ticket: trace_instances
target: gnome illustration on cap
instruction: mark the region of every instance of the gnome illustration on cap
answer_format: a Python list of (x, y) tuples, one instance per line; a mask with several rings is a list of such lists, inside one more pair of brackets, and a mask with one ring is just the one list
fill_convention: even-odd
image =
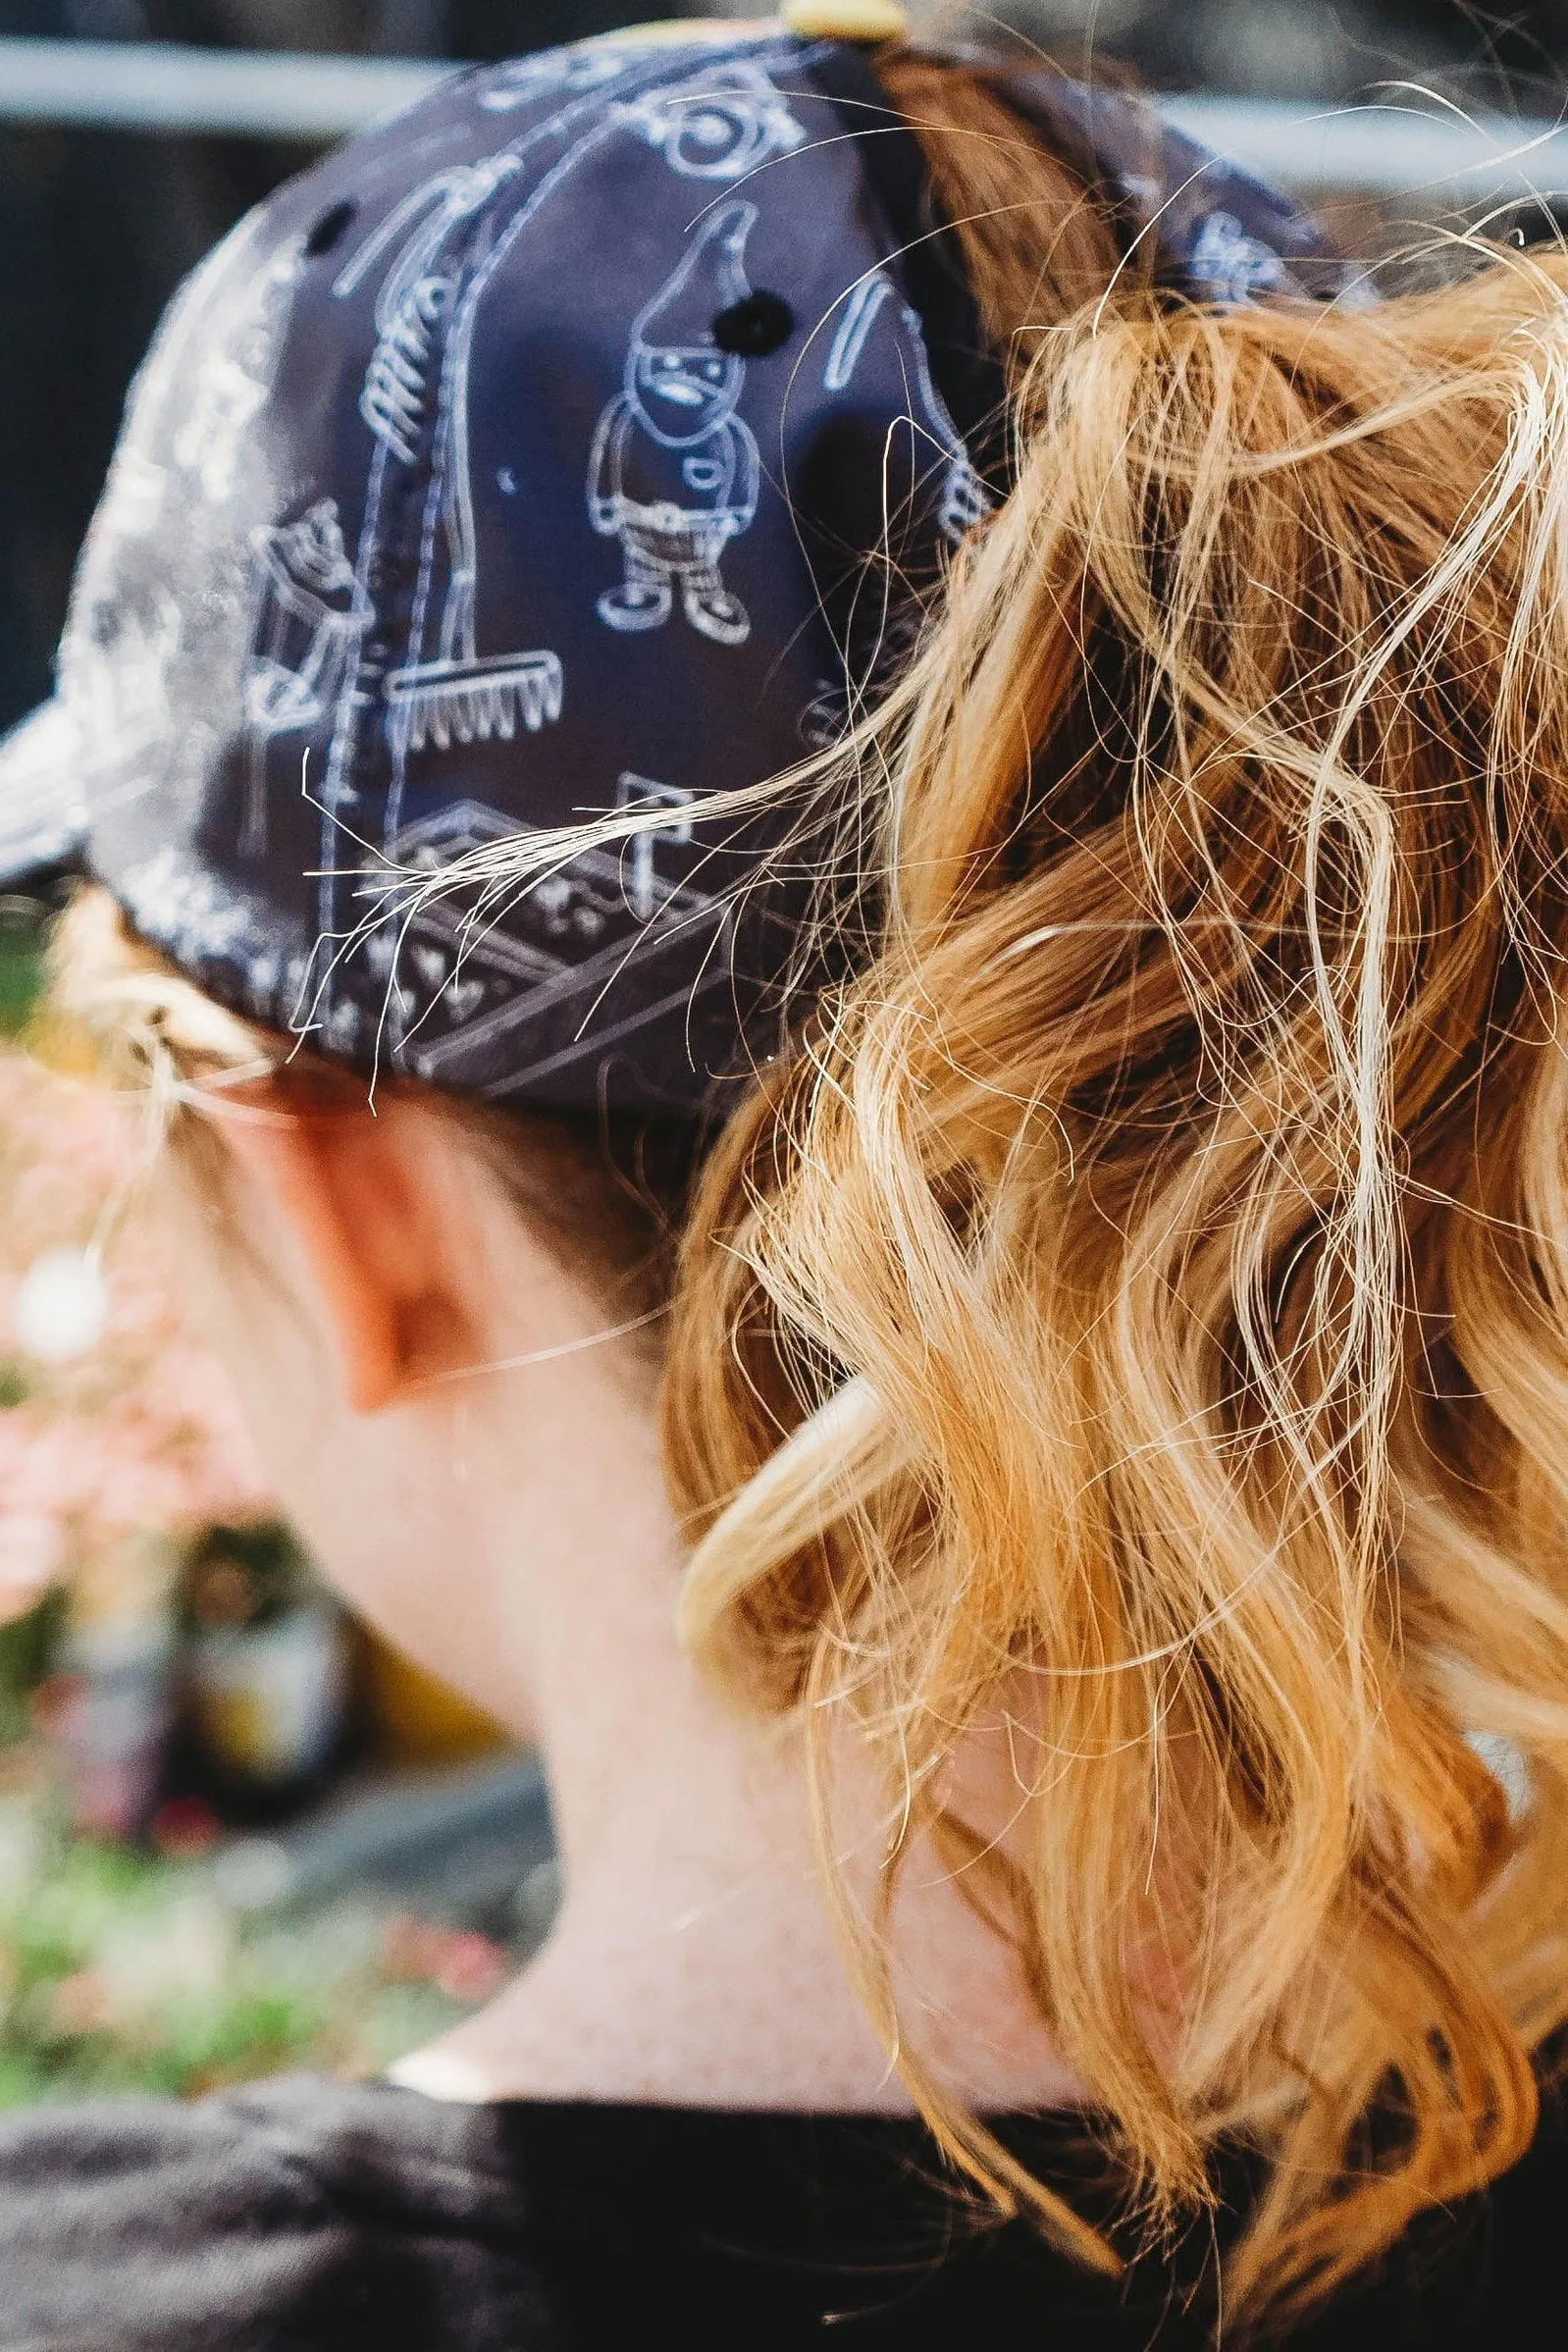
[(594, 530), (620, 540), (625, 578), (598, 598), (599, 616), (613, 630), (632, 632), (658, 628), (670, 617), (677, 581), (685, 616), (693, 628), (721, 646), (745, 643), (752, 623), (742, 601), (724, 585), (717, 566), (725, 546), (753, 523), (758, 500), (758, 461), (755, 437), (736, 411), (745, 377), (745, 359), (716, 340), (714, 323), (751, 293), (744, 263), (746, 241), (758, 215), (754, 204), (736, 201), (717, 210), (678, 267), (634, 320), (622, 390), (600, 416), (589, 462), (588, 504)]

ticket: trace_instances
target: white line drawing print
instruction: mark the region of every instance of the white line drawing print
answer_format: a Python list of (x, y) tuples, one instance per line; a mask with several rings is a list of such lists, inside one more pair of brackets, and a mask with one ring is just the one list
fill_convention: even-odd
[(635, 918), (646, 924), (656, 911), (661, 886), (655, 863), (656, 846), (661, 840), (683, 845), (692, 841), (691, 790), (663, 784), (632, 771), (623, 771), (617, 781), (617, 806), (621, 809), (666, 807), (673, 812), (671, 823), (654, 831), (635, 833), (624, 846), (629, 862), (628, 902)]
[[(148, 454), (182, 443), (185, 460), (216, 462), (216, 482), (228, 493), (235, 450), (213, 444), (222, 376), (211, 380), (192, 354), (193, 338), (211, 335), (224, 356), (232, 356), (235, 320), (242, 322), (239, 342), (251, 363), (265, 359), (262, 399), (271, 381), (269, 356), (257, 351), (257, 312), (265, 323), (291, 289), (295, 264), (290, 247), (271, 270), (255, 271), (258, 218), (252, 214), (232, 231), (178, 293), (131, 387), (127, 426), (78, 561), (59, 660), (58, 701), (70, 715), (76, 743), (74, 773), (92, 782), (95, 809), (146, 792), (158, 773), (172, 729), (166, 670), (181, 651), (186, 618), (170, 587), (151, 575), (142, 543), (154, 528), (186, 464), (177, 458), (174, 471)], [(256, 380), (245, 377), (245, 401), (255, 396)], [(183, 425), (178, 419), (182, 401), (192, 403)]]
[[(475, 639), (476, 561), (467, 440), (468, 354), (480, 299), (511, 243), (570, 172), (604, 139), (632, 128), (660, 148), (676, 171), (688, 171), (688, 151), (707, 178), (734, 176), (779, 145), (798, 146), (807, 136), (758, 65), (701, 69), (636, 113), (637, 99), (604, 105), (600, 88), (624, 72), (661, 73), (657, 54), (627, 48), (572, 59), (559, 82), (568, 103), (498, 152), (472, 165), (447, 168), (406, 197), (359, 249), (336, 282), (335, 292), (347, 297), (402, 239), (377, 300), (377, 340), (361, 395), (361, 411), (377, 439), (358, 557), (362, 584), (374, 553), (386, 467), (415, 462), (419, 428), (434, 400), (438, 406), (435, 475), (442, 481), (442, 526), (451, 569), (435, 658), (413, 657), (387, 681), (391, 748), (398, 767), (408, 749), (512, 733), (519, 717), (532, 730), (559, 716), (564, 685), (558, 656), (549, 651), (482, 657)], [(448, 319), (462, 274), (466, 226), (531, 154), (555, 156), (500, 230), (462, 296), (462, 316)], [(325, 785), (329, 812), (343, 804), (353, 698), (345, 689)], [(557, 68), (536, 59), (481, 97), (499, 113), (508, 89), (520, 105), (549, 84)], [(694, 144), (676, 133), (698, 121), (697, 102), (716, 91)], [(431, 381), (435, 351), (444, 328), (447, 345), (443, 383)], [(430, 586), (428, 560), (421, 568), (415, 646)], [(390, 796), (388, 832), (395, 829), (400, 781)], [(324, 883), (323, 926), (330, 929), (330, 885)]]
[(920, 394), (928, 423), (947, 459), (936, 516), (937, 529), (952, 545), (958, 545), (992, 509), (992, 497), (970, 460), (968, 452), (931, 374), (923, 325), (917, 313), (911, 306), (901, 305), (903, 321), (915, 356)]
[(1187, 263), (1188, 276), (1217, 301), (1239, 305), (1248, 303), (1256, 293), (1279, 286), (1285, 268), (1279, 253), (1246, 232), (1241, 222), (1223, 209), (1204, 216)]
[(428, 393), (428, 369), (437, 334), (456, 288), (452, 270), (442, 266), (453, 231), (477, 213), (517, 167), (515, 159), (504, 153), (444, 171), (410, 192), (359, 248), (335, 281), (333, 293), (340, 299), (351, 295), (394, 244), (395, 258), (378, 292), (375, 313), (377, 340), (359, 400), (360, 412), (373, 433), (406, 466), (416, 462), (415, 441)]
[(171, 721), (167, 672), (182, 643), (182, 610), (169, 590), (158, 586), (116, 601), (92, 604), (62, 643), (60, 691), (72, 709), (86, 770), (124, 765), (138, 750), (153, 750), (165, 741)]
[(225, 503), (235, 492), (238, 454), (249, 426), (269, 397), (293, 291), (304, 268), (303, 235), (285, 243), (256, 278), (197, 367), (192, 407), (172, 443), (176, 464), (197, 477), (204, 497), (215, 505)]
[(369, 619), (369, 604), (359, 589), (345, 550), (337, 502), (330, 498), (317, 501), (296, 522), (254, 529), (250, 541), (263, 579), (263, 603), (242, 689), (251, 741), (246, 814), (239, 845), (241, 855), (260, 856), (266, 849), (267, 754), (274, 736), (310, 726), (334, 704), (347, 674), (351, 653)]
[(678, 582), (684, 615), (692, 627), (721, 646), (740, 646), (752, 632), (746, 607), (719, 576), (722, 551), (756, 517), (759, 460), (755, 437), (736, 411), (745, 377), (745, 360), (718, 347), (710, 326), (715, 315), (750, 293), (743, 254), (758, 209), (749, 202), (733, 202), (714, 211), (678, 266), (635, 319), (620, 391), (600, 416), (590, 455), (587, 506), (594, 531), (620, 540), (625, 578), (598, 598), (597, 610), (607, 626), (624, 633), (658, 628), (670, 617)]
[(930, 416), (946, 445), (948, 459), (936, 520), (940, 533), (956, 547), (992, 511), (993, 499), (972, 463), (943, 399), (930, 379), (924, 344), (917, 321), (912, 317), (912, 326), (916, 335), (923, 393)]
[[(993, 509), (990, 495), (974, 467), (946, 403), (932, 379), (922, 321), (913, 307), (900, 302), (900, 314), (915, 356), (919, 393), (927, 424), (947, 461), (935, 523), (943, 536), (956, 545)], [(881, 272), (872, 272), (854, 288), (832, 340), (823, 372), (823, 389), (837, 392), (848, 387), (884, 301), (895, 292), (891, 283)]]
[[(402, 229), (410, 230), (399, 263), (392, 268), (376, 303), (377, 345), (367, 372), (362, 410), (375, 438), (356, 556), (356, 581), (365, 592), (378, 549), (388, 468), (407, 465), (415, 454), (412, 433), (436, 398), (437, 426), (432, 452), (432, 492), (443, 508), (451, 504), (444, 477), (450, 454), (440, 428), (443, 403), (466, 409), (468, 361), (478, 308), (488, 282), (531, 217), (575, 162), (607, 134), (602, 118), (549, 164), (495, 238), (459, 299), (468, 220), (501, 177), (523, 172), (525, 159), (556, 149), (571, 127), (600, 104), (593, 94), (576, 99), (477, 166), (440, 172), (403, 201), (352, 259), (334, 286), (340, 299), (349, 295)], [(356, 797), (349, 777), (362, 710), (374, 700), (363, 692), (358, 657), (340, 697), (322, 794), (323, 866), (318, 895), (318, 936), (333, 938), (337, 919), (336, 832), (340, 813)], [(384, 842), (397, 836), (413, 709), (386, 729), (392, 766), (384, 818)], [(435, 559), (428, 505), (409, 652), (420, 645)], [(437, 324), (445, 318), (448, 350), (439, 386), (431, 383)], [(423, 232), (414, 226), (422, 212), (429, 215)]]
[[(354, 558), (358, 592), (366, 597), (381, 550), (385, 508), (396, 477), (429, 452), (424, 528), (402, 667), (378, 681), (369, 676), (369, 631), (358, 638), (340, 693), (319, 797), (323, 837), (316, 927), (324, 943), (338, 937), (341, 816), (355, 805), (358, 741), (380, 704), (391, 764), (380, 827), (384, 847), (399, 838), (408, 756), (415, 745), (487, 737), (507, 725), (541, 726), (559, 716), (563, 687), (559, 658), (548, 650), (492, 658), (488, 673), (474, 634), (478, 590), (469, 446), (468, 389), (475, 335), (490, 290), (518, 240), (602, 144), (648, 131), (626, 118), (640, 91), (659, 90), (667, 101), (698, 96), (716, 71), (701, 65), (669, 88), (670, 64), (655, 48), (632, 53), (628, 44), (620, 101), (601, 86), (563, 92), (562, 103), (479, 163), (443, 169), (405, 198), (349, 260), (334, 290), (350, 295), (373, 270), (388, 269), (376, 307), (376, 346), (365, 378), (363, 413), (375, 437)], [(393, 1047), (401, 1015), (394, 1001), (389, 1016)], [(441, 636), (433, 646), (425, 630), (439, 612)], [(794, 70), (800, 54), (793, 46), (778, 55)]]
[[(690, 793), (627, 771), (618, 781), (618, 806), (668, 805), (672, 822), (628, 844), (591, 849), (531, 883), (507, 909), (505, 927), (482, 921), (458, 896), (426, 899), (403, 931), (398, 962), (417, 983), (426, 1011), (409, 1026), (399, 1059), (417, 1075), (432, 1078), (490, 1055), (499, 1042), (524, 1025), (537, 1031), (537, 1055), (485, 1092), (509, 1094), (549, 1071), (601, 1057), (609, 1041), (631, 1033), (730, 976), (725, 947), (733, 918), (726, 904), (658, 870), (657, 844), (691, 839)], [(404, 871), (435, 872), (476, 847), (527, 832), (511, 816), (468, 799), (405, 828), (390, 845), (390, 856)], [(636, 957), (638, 1011), (585, 1036), (585, 1015)], [(666, 993), (657, 987), (658, 965), (668, 958), (671, 985)], [(366, 869), (376, 893), (385, 890), (385, 868)], [(694, 948), (693, 929), (700, 924), (706, 955)]]
[[(391, 672), (385, 685), (394, 744), (407, 749), (513, 738), (519, 719), (530, 732), (560, 716), (564, 681), (558, 656), (549, 650), (481, 655), (476, 631), (477, 547), (467, 442), (466, 371), (445, 421), (451, 441), (440, 516), (448, 558), (448, 575), (436, 653)], [(417, 461), (416, 437), (430, 392), (430, 369), (439, 331), (456, 290), (452, 236), (519, 167), (515, 157), (505, 153), (438, 176), (406, 198), (337, 279), (335, 292), (349, 295), (403, 231), (376, 301), (377, 340), (359, 401), (361, 413), (383, 446), (404, 467)]]
[(822, 378), (824, 389), (834, 393), (843, 391), (850, 383), (873, 323), (884, 301), (894, 293), (891, 282), (878, 270), (862, 279), (852, 291), (831, 343)]
[[(531, 732), (559, 717), (563, 696), (562, 665), (550, 651), (481, 656), (475, 633), (477, 556), (467, 441), (467, 349), (461, 346), (451, 370), (442, 524), (448, 557), (448, 578), (436, 652), (392, 673), (386, 685), (393, 729), (405, 749), (512, 736), (519, 720)], [(375, 308), (378, 337), (361, 396), (361, 412), (380, 442), (401, 465), (415, 462), (418, 427), (427, 407), (434, 345), (455, 293), (455, 234), (522, 165), (519, 153), (510, 149), (437, 176), (398, 206), (339, 276), (335, 291), (347, 296), (393, 246), (397, 248)], [(802, 145), (807, 134), (758, 66), (744, 64), (706, 70), (675, 86), (609, 108), (598, 135), (634, 128), (681, 176), (731, 181), (767, 157)], [(591, 92), (624, 73), (629, 55), (605, 52), (572, 59), (524, 61), (502, 88), (483, 93), (482, 102), (522, 104), (552, 85), (576, 93)], [(742, 606), (724, 591), (713, 565), (687, 559), (684, 605), (694, 624), (720, 642), (740, 642), (750, 627)], [(737, 420), (731, 430), (745, 494), (722, 532), (716, 517), (703, 537), (719, 545), (750, 521), (756, 500), (756, 451), (749, 433)], [(729, 440), (715, 433), (715, 451), (689, 457), (684, 491), (709, 501), (734, 468), (724, 462)], [(570, 151), (555, 168), (557, 174), (577, 159)], [(742, 273), (731, 300), (746, 290)]]
[(234, 898), (207, 870), (172, 845), (166, 844), (123, 877), (117, 888), (136, 926), (188, 964), (232, 960), (243, 948), (262, 944), (253, 910), (245, 901)]
[(590, 50), (556, 51), (513, 61), (501, 66), (494, 81), (480, 92), (478, 103), (487, 112), (498, 114), (517, 111), (549, 93), (558, 91), (585, 92), (617, 78), (640, 54), (631, 48), (607, 45)]
[(183, 615), (173, 593), (138, 570), (129, 582), (121, 562), (131, 543), (144, 539), (157, 522), (168, 480), (167, 471), (128, 444), (113, 459), (102, 503), (83, 550), (59, 658), (58, 700), (71, 712), (77, 741), (76, 767), (83, 774), (119, 767), (139, 752), (154, 750), (166, 741), (171, 720), (166, 672), (183, 643)]
[(734, 183), (764, 162), (802, 147), (808, 135), (782, 95), (755, 63), (742, 62), (714, 68), (687, 85), (647, 93), (617, 111), (661, 152), (672, 170), (684, 177)]

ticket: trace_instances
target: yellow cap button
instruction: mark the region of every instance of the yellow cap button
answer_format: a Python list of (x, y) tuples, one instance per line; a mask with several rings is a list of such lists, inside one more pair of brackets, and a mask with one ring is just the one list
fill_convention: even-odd
[(909, 29), (906, 10), (895, 0), (784, 0), (779, 13), (784, 28), (803, 37), (839, 39), (850, 42), (875, 43), (904, 37)]

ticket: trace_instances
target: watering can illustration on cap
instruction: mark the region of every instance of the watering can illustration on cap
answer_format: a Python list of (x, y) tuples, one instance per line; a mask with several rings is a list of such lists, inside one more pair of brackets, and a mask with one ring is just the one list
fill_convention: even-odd
[(250, 769), (240, 853), (259, 857), (267, 847), (267, 751), (273, 737), (311, 725), (336, 699), (370, 613), (345, 551), (336, 500), (322, 499), (291, 523), (258, 528), (250, 536), (263, 587), (261, 617), (244, 680), (244, 699), (250, 738)]

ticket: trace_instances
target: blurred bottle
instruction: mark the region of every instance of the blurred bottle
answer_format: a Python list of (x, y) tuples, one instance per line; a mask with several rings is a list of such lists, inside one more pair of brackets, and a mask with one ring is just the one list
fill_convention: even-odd
[(314, 1579), (307, 1558), (287, 1526), (274, 1520), (245, 1528), (214, 1526), (187, 1555), (180, 1610), (185, 1638), (181, 1666), (183, 1712), (182, 1775), (230, 1818), (251, 1820), (289, 1812), (319, 1790), (340, 1758), (348, 1727), (348, 1657), (340, 1610)]
[(367, 1727), (378, 1754), (388, 1762), (422, 1766), (454, 1762), (493, 1751), (506, 1745), (506, 1736), (494, 1718), (448, 1687), (380, 1636), (368, 1631), (363, 1638), (363, 1682)]

